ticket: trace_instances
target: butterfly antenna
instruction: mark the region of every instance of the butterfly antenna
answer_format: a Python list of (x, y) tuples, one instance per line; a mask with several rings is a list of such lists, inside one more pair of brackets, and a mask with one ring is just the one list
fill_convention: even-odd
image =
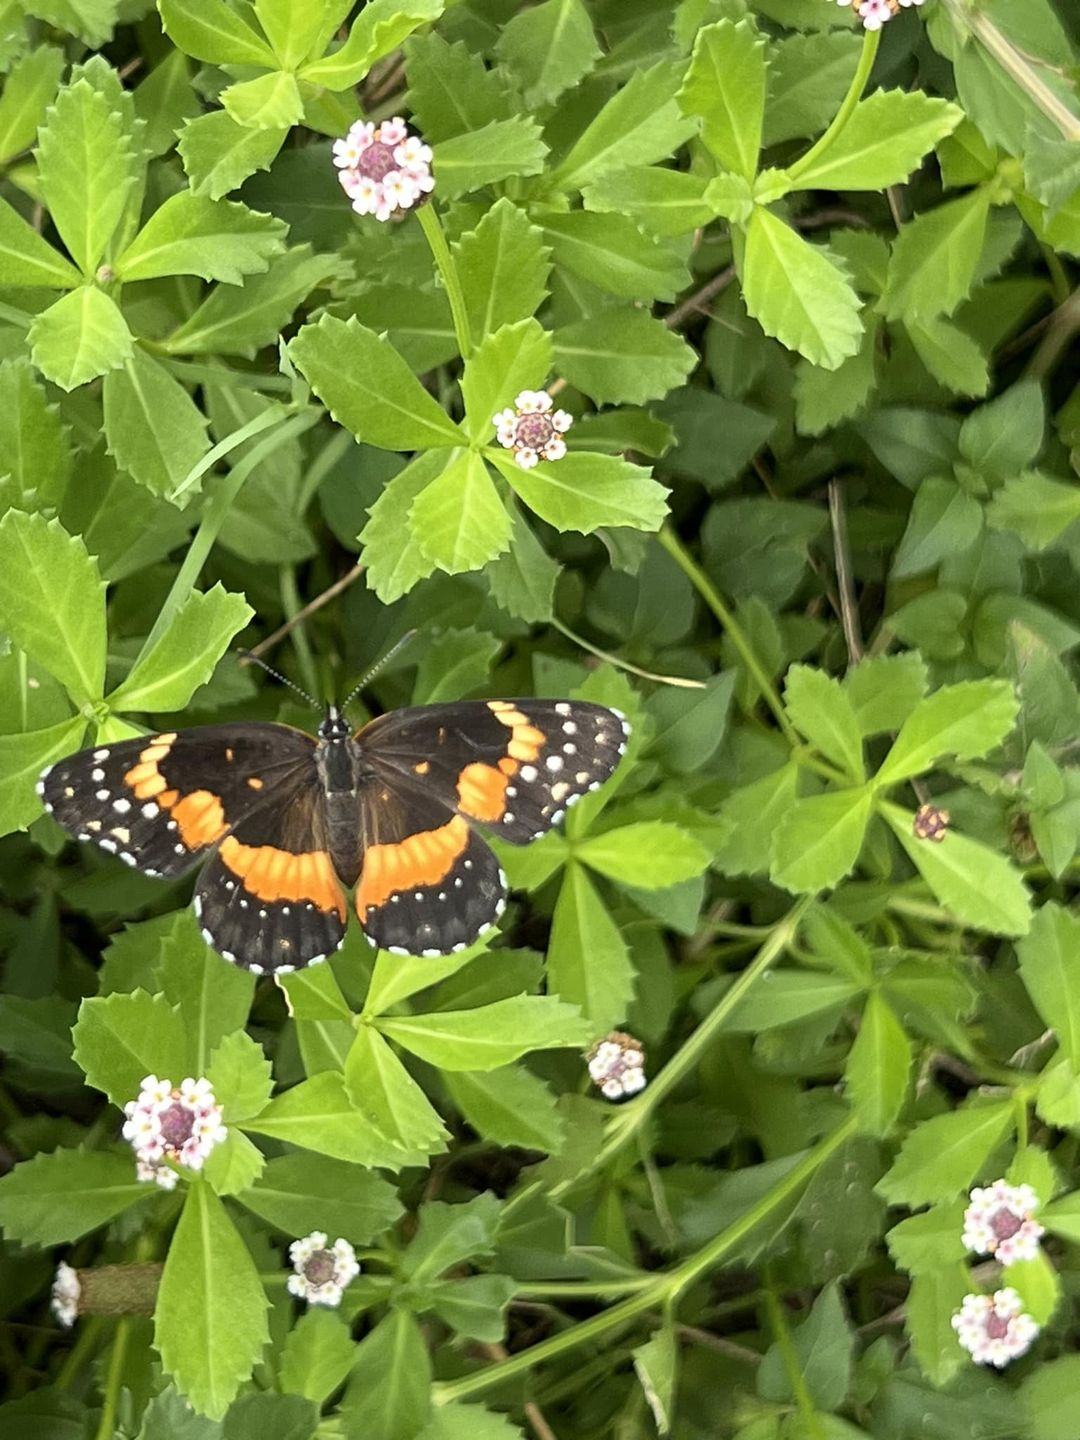
[(271, 676), (300, 696), (317, 711), (322, 711), (324, 707), (299, 686), (269, 665), (253, 652), (246, 650), (239, 651), (239, 657), (242, 664), (254, 663)]
[(408, 631), (392, 646), (388, 652), (369, 669), (350, 693), (341, 706), (343, 712), (358, 694), (369, 685), (372, 681), (409, 642), (416, 636), (417, 632), (415, 628)]

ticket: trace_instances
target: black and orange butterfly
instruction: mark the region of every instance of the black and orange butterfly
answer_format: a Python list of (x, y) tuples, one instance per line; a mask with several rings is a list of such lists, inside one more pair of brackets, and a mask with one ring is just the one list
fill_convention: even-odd
[(263, 722), (216, 725), (154, 735), (76, 753), (46, 770), (37, 785), (46, 809), (71, 835), (96, 844), (149, 876), (173, 878), (206, 859), (193, 901), (206, 941), (228, 960), (257, 974), (283, 974), (325, 959), (345, 938), (347, 907), (343, 886), (355, 885), (358, 921), (372, 944), (397, 954), (437, 956), (462, 950), (493, 926), (504, 907), (508, 882), (494, 854), (473, 827), (478, 821), (512, 844), (528, 844), (556, 824), (569, 806), (610, 777), (623, 753), (629, 728), (621, 712), (585, 702), (524, 699), (417, 706), (386, 713), (353, 734), (336, 707), (330, 707), (315, 737), (285, 725)]

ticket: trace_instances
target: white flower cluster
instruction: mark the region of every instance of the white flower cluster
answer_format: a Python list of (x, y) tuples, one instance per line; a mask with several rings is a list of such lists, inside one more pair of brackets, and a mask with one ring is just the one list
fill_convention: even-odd
[(335, 1307), (340, 1304), (344, 1289), (361, 1270), (352, 1245), (344, 1239), (338, 1238), (330, 1248), (325, 1232), (314, 1232), (290, 1245), (289, 1254), (295, 1273), (288, 1277), (287, 1286), (290, 1293), (313, 1304)]
[(615, 1031), (594, 1045), (586, 1056), (590, 1077), (606, 1098), (613, 1100), (626, 1098), (642, 1090), (646, 1084), (644, 1051), (639, 1041), (627, 1033)]
[(60, 1262), (56, 1270), (51, 1292), (51, 1308), (59, 1323), (69, 1329), (78, 1317), (81, 1294), (81, 1287), (77, 1273), (72, 1267), (64, 1262)]
[(513, 408), (506, 408), (493, 417), (499, 443), (505, 448), (513, 450), (515, 462), (521, 469), (533, 468), (541, 459), (552, 461), (562, 458), (566, 452), (566, 445), (562, 437), (573, 423), (573, 416), (562, 410), (552, 411), (552, 399), (546, 392), (525, 390), (517, 395)]
[(980, 1254), (990, 1254), (1005, 1266), (1017, 1261), (1035, 1259), (1039, 1251), (1039, 1241), (1046, 1231), (1033, 1217), (1039, 1202), (1034, 1191), (1028, 1184), (1012, 1185), (1003, 1178), (984, 1188), (976, 1187), (971, 1191), (969, 1204), (964, 1215), (963, 1242), (966, 1248)]
[(1023, 1302), (1013, 1287), (1005, 1287), (989, 1295), (970, 1294), (964, 1297), (960, 1311), (953, 1315), (951, 1322), (960, 1343), (977, 1364), (988, 1364), (1001, 1368), (1026, 1352), (1039, 1332), (1039, 1326), (1031, 1316), (1023, 1311)]
[(356, 122), (346, 137), (333, 142), (333, 156), (341, 184), (357, 213), (374, 215), (378, 221), (385, 221), (414, 207), (423, 195), (432, 191), (435, 182), (431, 171), (432, 151), (418, 136), (410, 135), (403, 119), (395, 117), (377, 126), (370, 122)]
[(171, 1161), (199, 1171), (215, 1146), (226, 1138), (227, 1130), (222, 1121), (222, 1109), (216, 1102), (209, 1080), (186, 1078), (175, 1088), (170, 1080), (151, 1075), (144, 1078), (137, 1099), (125, 1105), (126, 1120), (122, 1132), (135, 1151), (138, 1177), (141, 1181), (153, 1181), (166, 1190), (176, 1185), (177, 1176), (164, 1162)]
[(923, 0), (837, 0), (838, 4), (845, 7), (854, 5), (856, 12), (862, 20), (865, 29), (872, 31), (880, 30), (885, 23), (899, 13), (899, 9), (922, 5)]

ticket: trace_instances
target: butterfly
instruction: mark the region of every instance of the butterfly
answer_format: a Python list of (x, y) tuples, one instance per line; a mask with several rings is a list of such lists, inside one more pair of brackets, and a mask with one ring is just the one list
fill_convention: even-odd
[(78, 840), (90, 841), (148, 876), (173, 878), (205, 860), (192, 902), (205, 939), (224, 958), (256, 974), (281, 975), (323, 960), (343, 943), (347, 919), (346, 887), (354, 886), (358, 923), (372, 944), (396, 954), (433, 957), (461, 951), (494, 926), (505, 906), (507, 879), (492, 850), (474, 826), (483, 824), (510, 844), (527, 845), (559, 822), (568, 807), (609, 778), (625, 750), (629, 727), (621, 712), (587, 702), (523, 699), (416, 706), (388, 712), (354, 733), (336, 707), (329, 707), (315, 737), (289, 726), (265, 722), (223, 724), (162, 733), (81, 751), (46, 769), (36, 787), (47, 812)]

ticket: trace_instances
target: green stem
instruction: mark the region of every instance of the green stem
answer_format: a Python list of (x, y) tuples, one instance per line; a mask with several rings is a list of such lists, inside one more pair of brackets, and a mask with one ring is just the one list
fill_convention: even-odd
[(671, 1305), (693, 1284), (727, 1257), (751, 1232), (788, 1203), (792, 1196), (810, 1179), (832, 1154), (856, 1132), (855, 1117), (849, 1117), (793, 1167), (772, 1189), (704, 1247), (673, 1270), (655, 1277), (653, 1282), (619, 1304), (481, 1372), (452, 1381), (437, 1383), (433, 1388), (433, 1400), (440, 1405), (471, 1398), (528, 1372), (534, 1367), (615, 1330), (628, 1321), (651, 1310)]
[(680, 688), (697, 689), (707, 689), (706, 682), (688, 678), (663, 674), (647, 670), (601, 649), (573, 631), (555, 616), (550, 622), (553, 627), (580, 648), (615, 667), (651, 681)]
[[(602, 1169), (641, 1129), (658, 1105), (700, 1062), (733, 1012), (751, 988), (782, 954), (794, 937), (812, 897), (806, 897), (798, 902), (784, 918), (774, 926), (755, 958), (731, 985), (714, 1008), (662, 1070), (639, 1095), (619, 1109), (610, 1132), (595, 1161), (594, 1169)], [(567, 1180), (557, 1185), (549, 1192), (552, 1199), (558, 1198), (575, 1184), (577, 1180)]]
[(578, 1300), (616, 1298), (635, 1293), (653, 1285), (656, 1277), (651, 1273), (636, 1277), (607, 1281), (523, 1282), (515, 1293), (524, 1298)]
[(771, 1330), (778, 1344), (781, 1355), (803, 1424), (804, 1432), (816, 1440), (824, 1440), (824, 1433), (819, 1416), (808, 1388), (804, 1372), (793, 1343), (786, 1316), (773, 1283), (771, 1274), (767, 1266), (767, 1284), (764, 1294), (765, 1306)]
[(97, 1432), (97, 1440), (112, 1440), (122, 1384), (126, 1354), (130, 1337), (131, 1325), (129, 1320), (123, 1319), (118, 1323), (112, 1347), (100, 1420)]
[(463, 360), (471, 355), (473, 347), (470, 324), (464, 296), (456, 266), (434, 204), (428, 203), (423, 205), (415, 212), (427, 240), (448, 297), (459, 350)]
[(197, 384), (208, 383), (266, 392), (291, 394), (292, 382), (286, 375), (265, 375), (252, 371), (244, 371), (225, 366), (217, 366), (172, 358), (160, 347), (155, 347), (146, 342), (142, 342), (162, 356), (163, 366), (178, 378)]
[(137, 659), (141, 659), (151, 650), (191, 593), (229, 512), (247, 478), (275, 447), (317, 423), (319, 415), (308, 410), (290, 418), (266, 436), (223, 478), (206, 505), (199, 525), (167, 597)]
[(55, 1383), (56, 1388), (62, 1391), (72, 1388), (84, 1364), (97, 1348), (104, 1326), (103, 1318), (94, 1316), (86, 1318), (80, 1325), (76, 1339), (57, 1373)]
[(222, 458), (254, 436), (276, 425), (283, 423), (288, 417), (287, 412), (274, 406), (258, 414), (250, 421), (227, 436), (210, 449), (189, 471), (169, 498), (174, 504), (190, 489)]
[[(312, 650), (303, 622), (299, 621), (292, 628), (291, 635), (304, 685), (312, 696), (318, 697), (321, 688)], [(298, 592), (294, 567), (287, 565), (280, 570), (280, 591), (285, 619), (291, 621), (296, 617), (302, 607)]]
[(684, 572), (728, 635), (756, 684), (789, 744), (794, 748), (801, 746), (801, 740), (786, 715), (778, 692), (745, 633), (707, 576), (691, 557), (671, 528), (666, 526), (657, 535), (658, 541)]
[(821, 157), (834, 143), (848, 123), (866, 87), (879, 48), (881, 32), (868, 30), (864, 32), (862, 51), (855, 74), (840, 107), (829, 126), (805, 154), (787, 169), (788, 175), (793, 182), (817, 163)]
[(4, 303), (0, 303), (0, 319), (23, 330), (28, 330), (34, 318), (30, 313)]

